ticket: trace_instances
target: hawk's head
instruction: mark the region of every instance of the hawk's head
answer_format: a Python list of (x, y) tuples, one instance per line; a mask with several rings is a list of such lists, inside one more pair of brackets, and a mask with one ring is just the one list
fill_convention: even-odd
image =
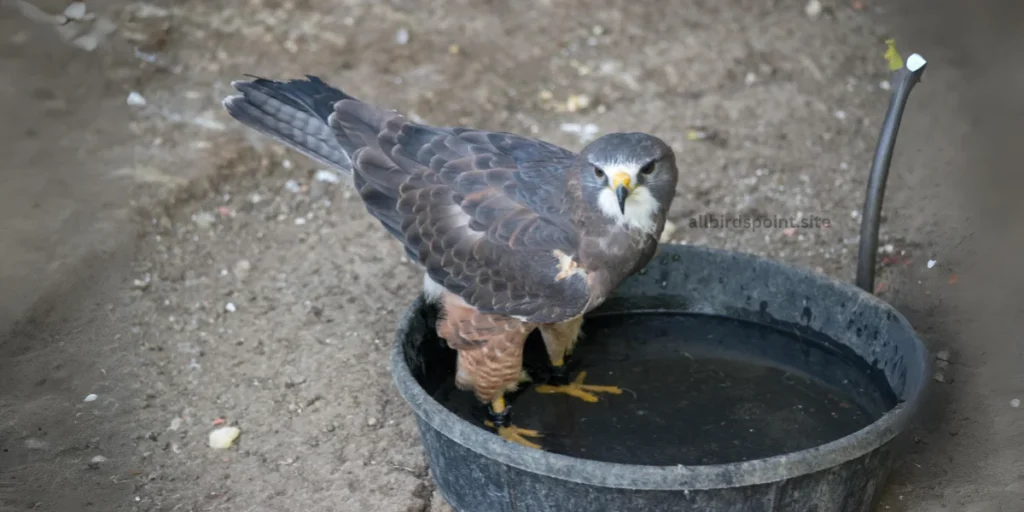
[(626, 224), (645, 231), (653, 231), (659, 223), (659, 215), (664, 216), (675, 194), (678, 175), (674, 154), (671, 147), (658, 138), (644, 133), (613, 133), (601, 137), (589, 144), (581, 153), (583, 161), (583, 190), (587, 200), (604, 214), (621, 224)]

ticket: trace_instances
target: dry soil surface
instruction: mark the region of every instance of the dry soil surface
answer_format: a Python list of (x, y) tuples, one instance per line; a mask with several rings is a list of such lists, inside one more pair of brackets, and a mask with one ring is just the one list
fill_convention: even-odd
[[(237, 125), (219, 107), (231, 81), (249, 73), (278, 78), (316, 74), (358, 97), (431, 122), (525, 133), (576, 149), (601, 132), (650, 131), (674, 145), (683, 173), (670, 217), (676, 228), (668, 240), (747, 251), (817, 270), (841, 280), (852, 279), (866, 171), (888, 97), (883, 39), (896, 36), (903, 50), (923, 53), (932, 64), (910, 102), (887, 198), (878, 293), (911, 317), (933, 350), (949, 352), (909, 451), (900, 459), (879, 509), (903, 511), (1015, 511), (1024, 498), (1024, 459), (1018, 456), (1024, 421), (1010, 400), (1023, 397), (1020, 348), (1005, 319), (1019, 313), (1011, 252), (979, 264), (978, 252), (1021, 231), (1004, 214), (1001, 238), (988, 238), (968, 211), (979, 197), (998, 215), (1012, 210), (1017, 197), (986, 189), (1013, 160), (1012, 134), (1021, 111), (1019, 71), (994, 66), (1020, 46), (1008, 11), (984, 3), (967, 12), (930, 3), (826, 0), (820, 14), (810, 17), (803, 2), (774, 0), (687, 1), (251, 0), (89, 3), (96, 16), (60, 27), (39, 14), (60, 12), (66, 3), (4, 1), (0, 10), (2, 186), (0, 202), (0, 504), (4, 510), (448, 511), (432, 484), (411, 414), (391, 384), (387, 364), (395, 322), (421, 286), (420, 274), (337, 176)], [(827, 218), (829, 228), (751, 230), (691, 229), (689, 221), (702, 214)], [(221, 422), (242, 429), (237, 447), (219, 452), (207, 447), (207, 434)], [(975, 318), (1004, 319), (983, 332)], [(980, 293), (996, 277), (1002, 294)]]

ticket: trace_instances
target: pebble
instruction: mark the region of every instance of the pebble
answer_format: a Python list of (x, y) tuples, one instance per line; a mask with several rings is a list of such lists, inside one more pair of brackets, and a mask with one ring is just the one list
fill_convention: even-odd
[(930, 269), (934, 267), (937, 263), (937, 261), (935, 260), (928, 260), (927, 264), (927, 268)]
[(29, 438), (24, 443), (26, 449), (33, 450), (40, 450), (45, 449), (49, 446), (47, 442), (37, 439), (33, 439)]
[(202, 229), (207, 229), (211, 227), (216, 221), (216, 217), (212, 213), (208, 212), (200, 212), (193, 215), (192, 218), (193, 223), (198, 227)]
[(300, 185), (294, 180), (288, 180), (285, 184), (285, 188), (288, 192), (297, 193), (301, 191)]
[(317, 170), (313, 178), (318, 181), (327, 183), (336, 184), (341, 182), (340, 176), (335, 172), (328, 170)]
[(131, 91), (126, 100), (129, 106), (144, 106), (147, 104), (147, 100), (139, 93), (135, 91)]
[(589, 97), (585, 95), (576, 95), (574, 94), (567, 97), (566, 108), (567, 112), (573, 113), (584, 110), (589, 107), (591, 101)]
[(881, 90), (888, 91), (891, 89), (891, 83), (887, 80), (882, 80), (878, 85)]
[(247, 259), (242, 259), (235, 263), (233, 269), (233, 273), (238, 280), (243, 280), (247, 278), (250, 273), (251, 269), (251, 264)]
[(168, 430), (175, 431), (176, 431), (181, 427), (182, 423), (182, 419), (177, 417), (173, 419), (172, 420), (169, 426)]
[(224, 308), (226, 312), (231, 313), (236, 312), (237, 308), (233, 302), (229, 302), (225, 304)]
[(95, 394), (89, 394), (84, 398), (84, 402), (90, 402), (94, 401), (99, 397)]
[(823, 7), (820, 0), (810, 0), (805, 6), (805, 14), (809, 17), (813, 19), (819, 17), (822, 12)]
[(1019, 408), (1021, 403), (1020, 399), (1015, 398), (1010, 401), (1011, 408)]
[(85, 20), (87, 12), (87, 8), (85, 2), (79, 1), (70, 3), (63, 12), (63, 14), (68, 20), (81, 21)]
[(240, 429), (233, 426), (217, 428), (210, 433), (208, 442), (210, 447), (214, 449), (228, 449), (240, 435)]
[(408, 43), (410, 39), (409, 31), (405, 28), (400, 28), (397, 32), (395, 36), (395, 42), (400, 45), (404, 45)]
[(299, 217), (295, 219), (294, 224), (298, 226), (305, 225), (307, 222), (306, 218), (302, 217)]
[(935, 356), (938, 360), (942, 361), (949, 362), (950, 358), (950, 353), (946, 350), (940, 350), (942, 351), (937, 352)]
[(842, 110), (838, 110), (834, 112), (834, 116), (839, 120), (845, 120), (847, 117), (847, 113)]
[(150, 285), (151, 281), (151, 276), (147, 273), (140, 279), (134, 279), (132, 284), (136, 289), (145, 290)]
[(367, 425), (371, 427), (375, 426), (378, 424), (378, 420), (376, 418), (372, 418), (372, 417), (367, 420)]

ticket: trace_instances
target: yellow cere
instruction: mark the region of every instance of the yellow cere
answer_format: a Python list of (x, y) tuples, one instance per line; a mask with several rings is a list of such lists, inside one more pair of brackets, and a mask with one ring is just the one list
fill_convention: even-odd
[(631, 180), (630, 176), (626, 173), (622, 172), (617, 174), (613, 176), (611, 180), (612, 188), (616, 188), (619, 186), (623, 186), (629, 189), (631, 185)]

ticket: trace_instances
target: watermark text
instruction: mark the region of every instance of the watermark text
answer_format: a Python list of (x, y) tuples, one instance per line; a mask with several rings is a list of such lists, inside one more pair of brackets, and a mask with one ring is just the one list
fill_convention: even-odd
[(734, 215), (702, 214), (689, 219), (689, 227), (695, 229), (746, 229), (750, 230), (793, 229), (814, 229), (831, 228), (832, 222), (830, 218), (813, 215), (782, 216), (776, 215)]

